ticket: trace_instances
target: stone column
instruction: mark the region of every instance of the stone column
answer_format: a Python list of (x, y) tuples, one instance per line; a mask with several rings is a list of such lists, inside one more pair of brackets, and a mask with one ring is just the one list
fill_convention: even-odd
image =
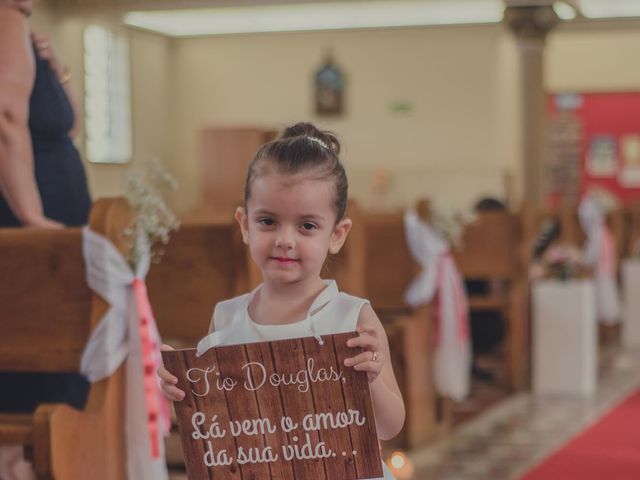
[(508, 0), (504, 15), (504, 21), (516, 36), (519, 53), (521, 98), (521, 118), (523, 150), (524, 201), (534, 205), (542, 205), (544, 192), (543, 186), (545, 171), (544, 153), (545, 131), (545, 103), (543, 79), (543, 57), (546, 34), (559, 23), (559, 19), (551, 5), (524, 6), (510, 5)]

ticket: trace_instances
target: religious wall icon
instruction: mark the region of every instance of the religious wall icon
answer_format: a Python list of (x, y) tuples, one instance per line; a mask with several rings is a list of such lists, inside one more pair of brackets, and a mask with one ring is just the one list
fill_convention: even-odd
[(329, 55), (322, 66), (318, 70), (315, 75), (314, 81), (315, 93), (315, 107), (317, 115), (337, 115), (343, 113), (344, 78), (342, 72), (334, 63), (332, 56)]

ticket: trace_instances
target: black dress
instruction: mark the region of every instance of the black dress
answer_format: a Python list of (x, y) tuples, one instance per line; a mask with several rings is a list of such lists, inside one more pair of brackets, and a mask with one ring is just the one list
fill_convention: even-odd
[[(30, 100), (29, 125), (33, 148), (36, 183), (41, 197), (45, 216), (68, 226), (80, 226), (87, 223), (91, 204), (84, 168), (79, 153), (68, 136), (74, 122), (73, 110), (64, 90), (47, 62), (36, 55), (36, 78)], [(64, 402), (79, 408), (84, 406), (88, 392), (88, 383), (80, 374), (4, 373), (0, 373), (0, 411), (31, 412), (42, 402)], [(5, 199), (0, 195), (0, 227), (20, 227), (20, 223), (10, 209)]]
[[(29, 125), (33, 148), (36, 183), (41, 197), (45, 216), (68, 226), (80, 226), (87, 223), (91, 204), (85, 172), (79, 153), (73, 144), (69, 134), (74, 122), (74, 115), (72, 107), (62, 86), (46, 60), (41, 59), (36, 56), (36, 73), (34, 86), (30, 98)], [(21, 225), (0, 193), (0, 227), (20, 226)]]

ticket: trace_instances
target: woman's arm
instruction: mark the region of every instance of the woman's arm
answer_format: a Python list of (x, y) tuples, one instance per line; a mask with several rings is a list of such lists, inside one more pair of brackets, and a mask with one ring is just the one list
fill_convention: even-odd
[(390, 351), (385, 330), (376, 314), (369, 305), (365, 305), (361, 310), (357, 326), (357, 330), (360, 336), (349, 340), (347, 345), (351, 347), (360, 347), (366, 350), (362, 353), (344, 361), (346, 365), (360, 371), (366, 371), (369, 378), (376, 424), (379, 438), (385, 440), (395, 437), (401, 431), (405, 418), (405, 409), (403, 399), (390, 360)]
[(0, 6), (0, 190), (19, 221), (25, 226), (47, 227), (52, 228), (63, 226), (44, 217), (42, 204), (35, 180), (32, 148), (28, 125), (28, 112), (29, 98), (35, 76), (34, 63), (29, 38), (28, 27), (25, 17), (13, 8)]

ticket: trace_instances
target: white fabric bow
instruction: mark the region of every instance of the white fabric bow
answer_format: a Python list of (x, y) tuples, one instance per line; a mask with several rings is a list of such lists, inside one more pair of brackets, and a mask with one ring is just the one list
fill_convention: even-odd
[(469, 394), (470, 382), (471, 352), (468, 331), (468, 309), (466, 297), (461, 278), (454, 261), (449, 252), (449, 245), (438, 233), (425, 222), (420, 219), (414, 210), (408, 210), (404, 218), (406, 239), (409, 250), (414, 258), (423, 269), (410, 285), (405, 294), (405, 299), (410, 305), (415, 307), (429, 302), (436, 298), (435, 313), (435, 324), (434, 379), (436, 390), (440, 395), (447, 396), (457, 401), (464, 399)]
[(580, 223), (584, 232), (587, 237), (583, 253), (585, 263), (594, 268), (595, 297), (597, 317), (601, 323), (616, 323), (619, 319), (620, 310), (616, 274), (616, 259), (615, 246), (610, 232), (605, 221), (605, 215), (597, 201), (587, 193), (583, 198), (579, 206), (578, 212)]
[[(150, 264), (149, 249), (147, 245), (134, 273), (121, 254), (108, 239), (85, 227), (83, 231), (83, 253), (86, 266), (87, 280), (90, 288), (109, 303), (110, 308), (93, 331), (83, 353), (80, 371), (92, 382), (97, 382), (113, 374), (126, 359), (126, 394), (127, 476), (128, 480), (164, 480), (169, 478), (165, 462), (163, 437), (168, 429), (168, 415), (159, 415), (160, 427), (151, 433), (157, 436), (157, 442), (152, 442), (148, 421), (149, 410), (145, 393), (144, 361), (141, 340), (140, 316), (134, 291), (134, 283), (143, 281), (148, 272)], [(155, 346), (160, 345), (160, 338), (154, 321), (148, 321), (148, 332)], [(160, 352), (154, 347), (154, 362), (160, 359)], [(152, 443), (159, 449), (156, 458), (152, 454)], [(159, 404), (161, 404), (159, 387), (153, 394), (157, 394)], [(139, 236), (138, 241), (145, 242), (144, 236)]]

